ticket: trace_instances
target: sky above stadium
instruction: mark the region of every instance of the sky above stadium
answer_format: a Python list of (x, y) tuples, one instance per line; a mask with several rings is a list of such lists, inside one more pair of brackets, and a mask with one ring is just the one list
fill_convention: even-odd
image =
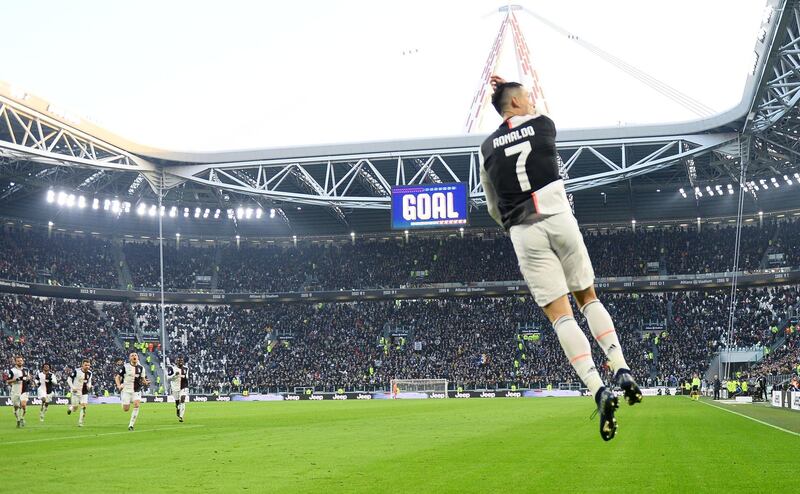
[[(425, 1), (309, 0), (304, 2), (192, 1), (151, 1), (124, 2), (47, 0), (34, 2), (7, 2), (3, 5), (4, 37), (12, 49), (4, 49), (0, 79), (97, 122), (101, 126), (135, 142), (171, 150), (209, 151), (458, 135), (465, 134), (465, 122), (488, 55), (503, 18), (496, 10), (505, 2), (452, 0)], [(741, 100), (765, 0), (684, 0), (656, 1), (522, 0), (519, 4), (715, 110), (724, 112)], [(602, 127), (692, 120), (696, 115), (540, 22), (526, 11), (516, 13), (545, 93), (551, 114), (560, 128)], [(516, 77), (510, 56), (501, 60), (501, 76)], [(499, 116), (489, 115), (482, 131), (499, 124)]]

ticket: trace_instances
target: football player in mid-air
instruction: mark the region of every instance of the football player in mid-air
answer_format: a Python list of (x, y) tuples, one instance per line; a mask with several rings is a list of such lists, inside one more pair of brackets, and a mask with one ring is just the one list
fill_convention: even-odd
[(619, 403), (610, 388), (605, 386), (592, 359), (590, 343), (574, 319), (568, 296), (571, 291), (595, 339), (606, 355), (615, 373), (614, 378), (630, 405), (642, 402), (642, 393), (630, 373), (611, 317), (595, 293), (593, 268), (565, 189), (556, 148), (556, 129), (552, 120), (544, 114), (537, 113), (528, 90), (520, 84), (492, 76), (491, 83), (494, 88), (492, 103), (504, 121), (482, 144), (479, 151), (480, 175), (490, 216), (508, 231), (524, 278), (537, 304), (541, 306), (552, 325), (568, 360), (594, 397), (600, 417), (600, 435), (606, 442), (615, 436), (617, 425), (614, 415)]
[(40, 421), (43, 422), (49, 405), (53, 400), (54, 396), (54, 389), (57, 382), (55, 374), (51, 370), (50, 366), (47, 362), (42, 365), (42, 370), (37, 375), (38, 390), (37, 392), (41, 402), (40, 416)]
[(115, 381), (117, 388), (121, 393), (122, 409), (126, 412), (130, 410), (131, 403), (133, 403), (133, 409), (129, 423), (128, 430), (133, 431), (138, 416), (141, 398), (141, 390), (150, 383), (145, 374), (143, 366), (139, 364), (139, 358), (137, 352), (132, 352), (129, 356), (129, 361), (119, 368), (115, 377)]
[(14, 365), (5, 372), (5, 382), (11, 386), (10, 396), (13, 407), (17, 425), (17, 429), (25, 426), (25, 417), (30, 389), (32, 385), (33, 377), (27, 367), (24, 366), (24, 359), (20, 354), (14, 358)]
[(184, 363), (183, 357), (177, 357), (174, 365), (168, 365), (168, 377), (170, 381), (170, 391), (175, 400), (176, 412), (179, 422), (184, 422), (186, 403), (189, 399), (188, 380), (188, 370)]

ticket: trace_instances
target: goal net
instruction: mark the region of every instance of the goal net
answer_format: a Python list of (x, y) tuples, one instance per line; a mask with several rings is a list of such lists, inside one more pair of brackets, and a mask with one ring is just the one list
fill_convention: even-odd
[(390, 392), (394, 398), (396, 393), (398, 395), (405, 393), (418, 393), (444, 395), (436, 397), (447, 397), (447, 387), (448, 381), (445, 379), (391, 379)]

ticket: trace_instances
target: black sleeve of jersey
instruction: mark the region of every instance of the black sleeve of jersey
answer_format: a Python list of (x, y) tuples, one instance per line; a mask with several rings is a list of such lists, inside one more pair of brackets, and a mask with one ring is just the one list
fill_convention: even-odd
[(120, 377), (124, 377), (125, 375), (125, 369), (124, 365), (118, 368), (116, 374), (120, 376)]

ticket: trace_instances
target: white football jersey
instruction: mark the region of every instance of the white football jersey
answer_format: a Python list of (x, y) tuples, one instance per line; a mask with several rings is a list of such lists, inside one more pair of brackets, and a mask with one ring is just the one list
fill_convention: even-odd
[(122, 391), (130, 393), (135, 392), (141, 392), (142, 382), (145, 375), (143, 366), (139, 364), (135, 366), (131, 365), (128, 361), (123, 366), (119, 368), (118, 373), (121, 377), (123, 386)]
[(12, 394), (20, 394), (29, 392), (31, 385), (30, 379), (31, 381), (32, 376), (26, 367), (18, 368), (15, 366), (7, 370), (10, 381), (11, 391)]
[(170, 385), (172, 390), (179, 389), (188, 389), (188, 370), (185, 365), (181, 368), (174, 364), (169, 366), (168, 367), (168, 377), (170, 381)]
[(54, 373), (51, 372), (47, 373), (41, 371), (37, 374), (38, 390), (38, 394), (41, 396), (50, 394), (54, 392), (57, 381)]
[(90, 370), (84, 372), (82, 369), (78, 368), (73, 371), (69, 380), (72, 392), (80, 394), (88, 394), (92, 385), (91, 383), (93, 372)]

